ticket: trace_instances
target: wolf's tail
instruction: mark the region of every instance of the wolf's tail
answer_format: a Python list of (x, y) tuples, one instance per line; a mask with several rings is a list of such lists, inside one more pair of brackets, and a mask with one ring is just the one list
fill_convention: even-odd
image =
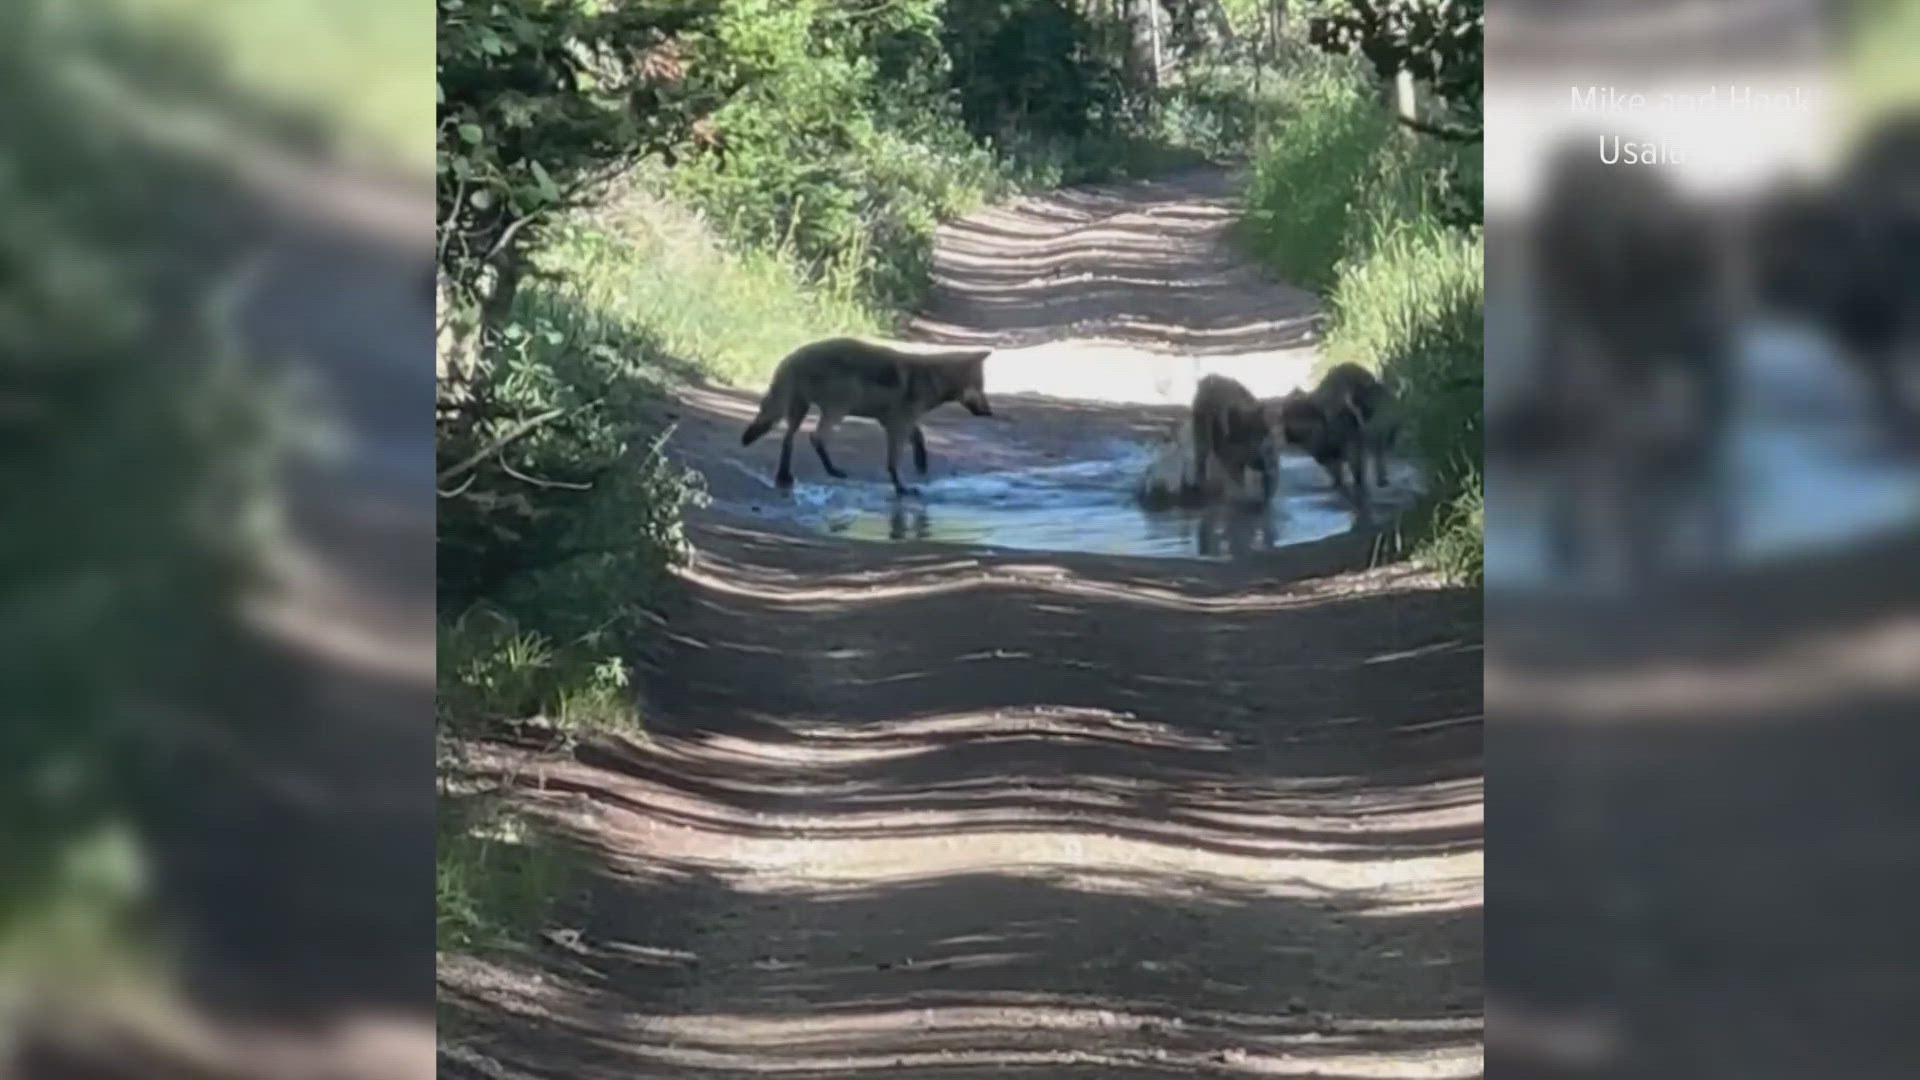
[(758, 413), (742, 433), (741, 442), (743, 446), (750, 445), (768, 432), (786, 411), (792, 392), (792, 375), (789, 367), (783, 365), (775, 374), (761, 403)]

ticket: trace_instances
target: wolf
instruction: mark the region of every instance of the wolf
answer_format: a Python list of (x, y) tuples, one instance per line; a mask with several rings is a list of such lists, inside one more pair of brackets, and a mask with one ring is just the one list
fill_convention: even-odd
[(1820, 186), (1787, 183), (1767, 195), (1754, 216), (1750, 245), (1752, 289), (1759, 307), (1824, 331), (1863, 379), (1886, 430), (1911, 447), (1920, 428), (1920, 196), (1920, 116), (1873, 132), (1840, 176)]
[[(1282, 441), (1306, 451), (1328, 474), (1336, 487), (1360, 505), (1367, 500), (1366, 461), (1371, 455), (1376, 487), (1387, 486), (1386, 456), (1400, 432), (1399, 411), (1393, 393), (1371, 373), (1349, 361), (1332, 367), (1311, 391), (1294, 390), (1281, 400), (1278, 410)], [(1342, 467), (1351, 477), (1350, 489)]]
[(1196, 482), (1200, 492), (1208, 491), (1209, 466), (1216, 463), (1225, 470), (1227, 485), (1238, 486), (1244, 481), (1247, 470), (1260, 473), (1263, 500), (1272, 500), (1277, 476), (1277, 449), (1273, 442), (1271, 421), (1262, 405), (1242, 384), (1224, 375), (1208, 374), (1197, 383), (1190, 416)]
[(1569, 143), (1552, 162), (1542, 200), (1529, 224), (1528, 259), (1539, 304), (1533, 345), (1535, 436), (1550, 436), (1552, 465), (1559, 475), (1547, 505), (1549, 554), (1560, 572), (1574, 572), (1604, 556), (1630, 577), (1643, 580), (1671, 566), (1691, 534), (1699, 560), (1713, 561), (1732, 539), (1731, 505), (1725, 499), (1737, 346), (1738, 253), (1728, 221), (1690, 197), (1664, 173), (1642, 169), (1623, 171), (1594, 160), (1588, 148)]
[(832, 338), (800, 346), (778, 364), (755, 418), (742, 433), (741, 445), (751, 445), (784, 417), (787, 425), (775, 478), (782, 489), (792, 486), (791, 456), (794, 437), (811, 409), (820, 410), (809, 438), (826, 472), (838, 479), (847, 477), (832, 461), (826, 442), (835, 425), (848, 415), (878, 420), (887, 434), (887, 471), (898, 496), (918, 493), (902, 482), (898, 469), (901, 446), (911, 441), (916, 469), (924, 477), (928, 468), (927, 450), (919, 422), (930, 410), (956, 401), (974, 415), (988, 418), (994, 415), (984, 392), (983, 362), (993, 351), (985, 348), (921, 354), (855, 338)]

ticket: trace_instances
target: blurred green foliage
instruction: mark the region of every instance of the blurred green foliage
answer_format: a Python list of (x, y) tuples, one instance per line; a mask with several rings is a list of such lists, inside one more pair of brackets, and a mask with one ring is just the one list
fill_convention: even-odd
[(0, 227), (0, 476), (0, 703), (0, 980), (35, 977), (22, 963), (37, 956), (48, 971), (71, 977), (99, 950), (114, 949), (148, 883), (137, 824), (146, 812), (180, 801), (183, 789), (168, 750), (189, 725), (224, 731), (241, 721), (207, 689), (208, 676), (232, 661), (236, 604), (277, 524), (276, 461), (287, 428), (268, 380), (236, 338), (236, 307), (250, 280), (251, 225), (235, 212), (224, 162), (177, 149), (155, 116), (192, 113), (246, 131), (289, 128), (247, 94), (220, 85), (199, 38), (123, 22), (109, 9), (28, 0), (12, 5), (0, 44)]

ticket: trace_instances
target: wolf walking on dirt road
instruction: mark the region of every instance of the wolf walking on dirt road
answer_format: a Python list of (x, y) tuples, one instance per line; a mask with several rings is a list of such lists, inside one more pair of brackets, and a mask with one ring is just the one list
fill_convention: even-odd
[(834, 426), (846, 416), (876, 419), (887, 432), (887, 472), (899, 496), (917, 493), (899, 479), (898, 464), (901, 445), (911, 440), (916, 470), (923, 476), (928, 472), (928, 456), (919, 421), (937, 406), (956, 401), (977, 417), (993, 415), (984, 393), (983, 363), (992, 350), (976, 349), (934, 353), (912, 352), (854, 338), (833, 338), (807, 344), (785, 357), (777, 367), (757, 415), (741, 435), (741, 445), (751, 445), (784, 417), (787, 424), (775, 479), (781, 489), (792, 486), (791, 453), (795, 435), (812, 407), (820, 409), (810, 439), (826, 472), (837, 479), (847, 477), (832, 461), (826, 442)]

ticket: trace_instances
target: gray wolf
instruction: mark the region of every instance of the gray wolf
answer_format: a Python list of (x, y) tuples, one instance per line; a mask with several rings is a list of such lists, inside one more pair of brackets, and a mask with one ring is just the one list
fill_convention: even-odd
[(1200, 379), (1192, 402), (1190, 418), (1195, 475), (1199, 490), (1206, 491), (1211, 464), (1223, 468), (1228, 485), (1241, 485), (1248, 469), (1260, 473), (1263, 499), (1272, 499), (1277, 476), (1277, 464), (1271, 422), (1264, 408), (1242, 384), (1224, 375), (1210, 374)]
[(1555, 560), (1564, 571), (1602, 554), (1593, 541), (1607, 543), (1635, 577), (1660, 569), (1694, 517), (1706, 554), (1723, 549), (1731, 535), (1720, 483), (1732, 398), (1733, 264), (1723, 223), (1656, 171), (1607, 167), (1572, 145), (1554, 161), (1545, 197), (1533, 223), (1530, 256), (1540, 300), (1536, 347), (1536, 407), (1561, 445), (1554, 455), (1563, 474), (1551, 499), (1549, 533)]
[(984, 393), (983, 362), (992, 352), (987, 348), (923, 354), (852, 338), (834, 338), (806, 344), (786, 356), (777, 367), (756, 416), (741, 435), (742, 446), (752, 444), (784, 417), (787, 425), (775, 478), (781, 489), (792, 486), (791, 454), (798, 428), (813, 408), (820, 410), (809, 438), (824, 468), (834, 478), (847, 477), (832, 461), (826, 442), (836, 424), (848, 415), (878, 420), (887, 435), (887, 471), (898, 495), (915, 494), (899, 477), (898, 466), (901, 447), (911, 441), (916, 469), (924, 477), (929, 465), (920, 419), (938, 406), (956, 401), (977, 417), (994, 415)]
[(1889, 121), (1868, 134), (1838, 177), (1822, 185), (1786, 183), (1765, 198), (1755, 217), (1751, 242), (1753, 289), (1760, 307), (1822, 329), (1858, 369), (1889, 432), (1911, 445), (1920, 423), (1920, 282), (1920, 126), (1920, 114)]
[[(1361, 506), (1367, 501), (1366, 462), (1371, 455), (1376, 486), (1387, 486), (1386, 456), (1400, 430), (1399, 412), (1393, 393), (1367, 370), (1351, 362), (1334, 365), (1311, 391), (1294, 390), (1279, 402), (1279, 424), (1284, 442), (1306, 451), (1328, 474), (1336, 487)], [(1349, 486), (1343, 468), (1352, 480)]]

